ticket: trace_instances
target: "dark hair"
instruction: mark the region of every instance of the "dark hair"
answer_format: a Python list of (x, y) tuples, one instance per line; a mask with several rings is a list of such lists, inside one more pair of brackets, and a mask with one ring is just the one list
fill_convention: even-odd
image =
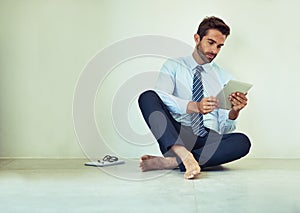
[(212, 16), (211, 17), (207, 17), (203, 19), (203, 20), (200, 24), (198, 28), (197, 34), (200, 36), (200, 41), (206, 35), (208, 30), (210, 29), (214, 29), (218, 30), (224, 35), (227, 37), (230, 33), (230, 29), (228, 25), (226, 25), (224, 21), (222, 19)]

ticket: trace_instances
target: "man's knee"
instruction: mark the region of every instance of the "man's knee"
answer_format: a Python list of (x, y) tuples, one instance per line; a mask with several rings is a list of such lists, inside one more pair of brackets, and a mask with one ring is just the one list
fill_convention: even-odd
[(236, 139), (239, 143), (241, 154), (244, 156), (248, 154), (250, 150), (251, 146), (251, 143), (249, 137), (242, 133), (236, 133), (236, 137), (237, 137)]
[(148, 90), (146, 91), (141, 94), (140, 95), (138, 99), (139, 106), (140, 108), (144, 105), (148, 105), (149, 104), (155, 99), (157, 99), (158, 96), (156, 92), (152, 90)]

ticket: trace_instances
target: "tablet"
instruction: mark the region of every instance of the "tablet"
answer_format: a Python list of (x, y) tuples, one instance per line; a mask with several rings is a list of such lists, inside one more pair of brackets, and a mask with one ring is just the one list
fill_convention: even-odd
[(218, 93), (216, 97), (219, 101), (219, 108), (226, 109), (231, 109), (231, 103), (228, 99), (230, 94), (236, 92), (247, 93), (249, 90), (253, 85), (251, 84), (238, 81), (234, 80), (230, 80), (227, 84), (225, 84), (223, 89)]

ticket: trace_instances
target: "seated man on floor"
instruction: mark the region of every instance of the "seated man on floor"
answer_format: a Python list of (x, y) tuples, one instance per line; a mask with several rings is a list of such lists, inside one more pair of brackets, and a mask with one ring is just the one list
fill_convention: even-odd
[(156, 138), (162, 153), (164, 157), (145, 155), (140, 158), (140, 167), (143, 172), (145, 171), (161, 169), (173, 169), (179, 167), (181, 171), (185, 171), (184, 177), (187, 179), (193, 179), (199, 175), (201, 168), (215, 166), (236, 160), (246, 155), (249, 151), (251, 146), (250, 141), (246, 135), (241, 133), (231, 133), (236, 127), (235, 121), (238, 117), (241, 111), (247, 104), (246, 94), (238, 92), (233, 93), (228, 97), (233, 107), (229, 110), (219, 108), (219, 100), (210, 94), (215, 94), (212, 90), (221, 89), (232, 77), (213, 62), (215, 58), (224, 44), (227, 37), (230, 33), (230, 28), (226, 25), (224, 21), (216, 17), (207, 17), (200, 24), (197, 32), (194, 36), (195, 44), (195, 48), (193, 52), (190, 56), (167, 60), (162, 67), (157, 81), (155, 91), (150, 90), (142, 93), (139, 98), (139, 105), (143, 116), (152, 133)]

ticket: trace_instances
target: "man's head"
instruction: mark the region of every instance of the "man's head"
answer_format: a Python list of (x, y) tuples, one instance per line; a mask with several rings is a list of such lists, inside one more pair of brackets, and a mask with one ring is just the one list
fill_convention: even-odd
[(196, 50), (198, 55), (205, 63), (210, 62), (216, 57), (224, 43), (227, 37), (230, 33), (230, 28), (226, 25), (224, 21), (219, 18), (215, 17), (211, 16), (213, 17), (206, 17), (200, 24), (197, 32), (194, 36), (195, 41), (196, 45)]

